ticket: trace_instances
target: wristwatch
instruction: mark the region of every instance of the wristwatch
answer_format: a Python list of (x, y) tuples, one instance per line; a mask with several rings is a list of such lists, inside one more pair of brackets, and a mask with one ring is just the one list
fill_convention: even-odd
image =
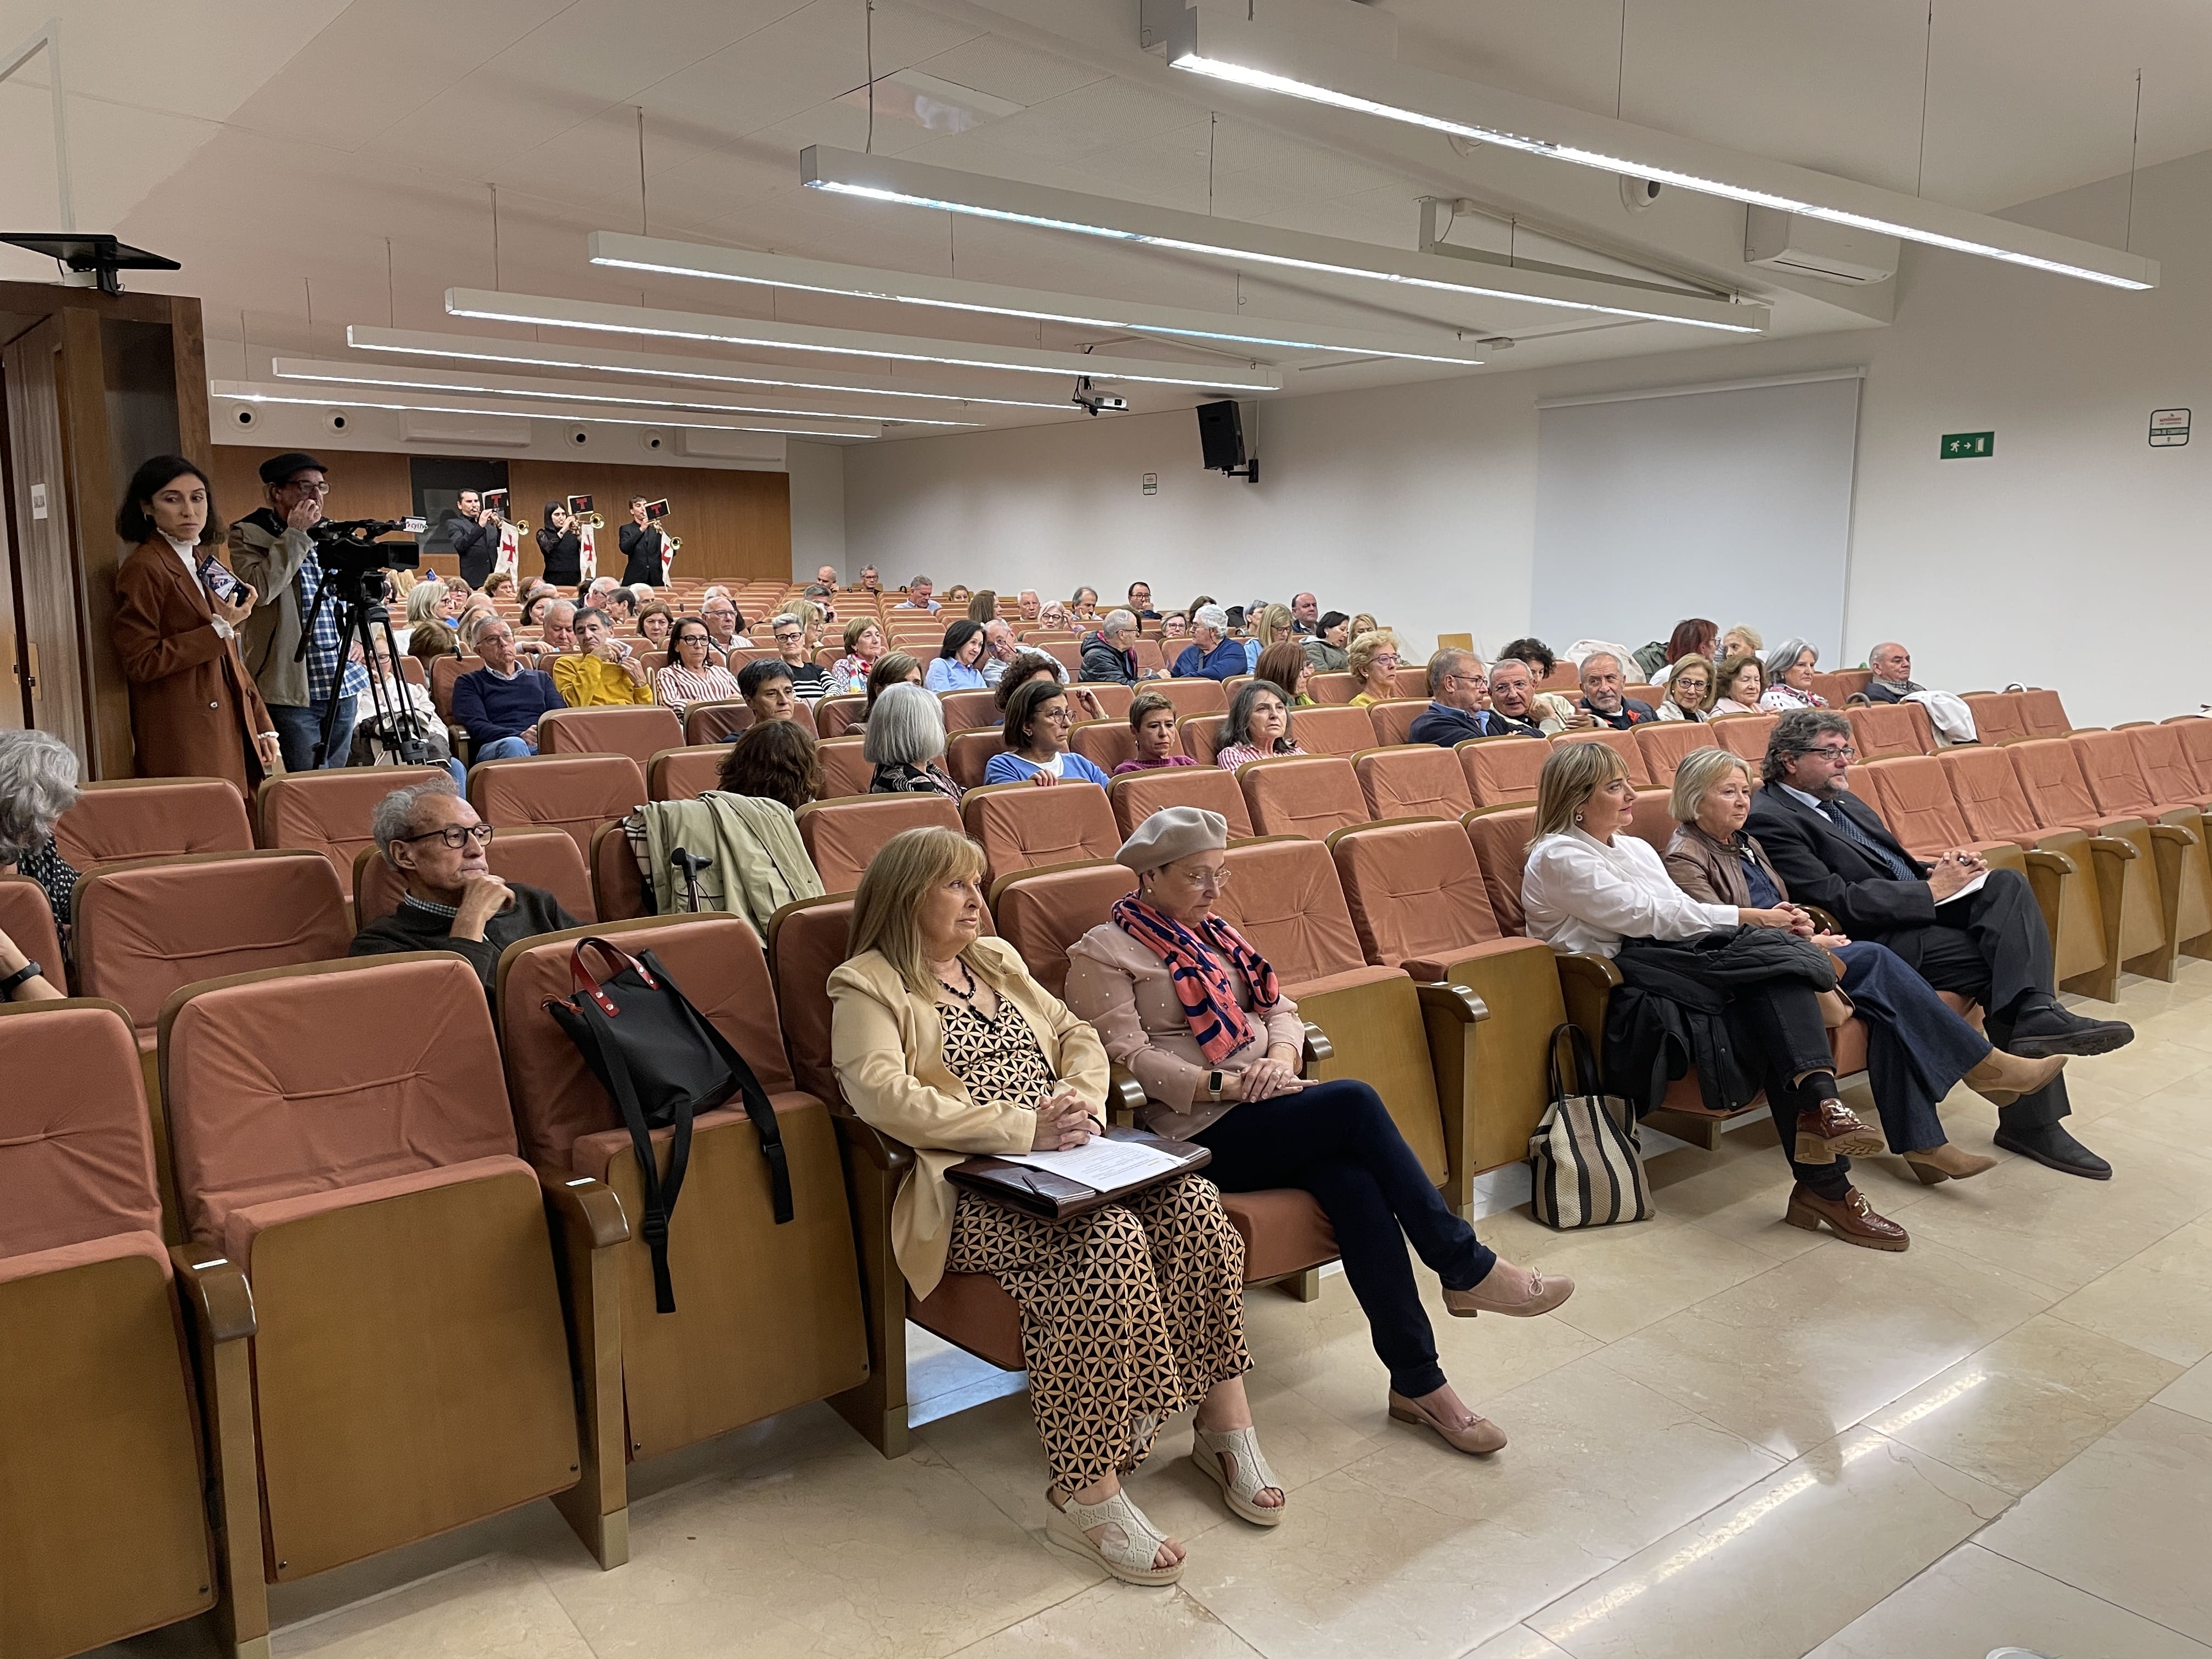
[(25, 966), (0, 981), (0, 1000), (10, 1000), (18, 987), (42, 973), (41, 964), (36, 960), (27, 959)]
[(1211, 1102), (1217, 1103), (1222, 1101), (1224, 1076), (1223, 1070), (1216, 1068), (1208, 1073), (1207, 1084), (1208, 1097)]

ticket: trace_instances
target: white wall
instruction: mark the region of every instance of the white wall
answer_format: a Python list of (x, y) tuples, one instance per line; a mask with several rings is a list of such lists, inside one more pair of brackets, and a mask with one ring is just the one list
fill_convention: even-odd
[[(1904, 636), (1923, 680), (1964, 690), (2016, 680), (2061, 685), (2075, 720), (2087, 725), (2191, 710), (2212, 696), (2203, 641), (2212, 566), (2212, 164), (2211, 151), (2145, 171), (2135, 185), (2133, 246), (2164, 263), (2161, 288), (2137, 294), (1908, 246), (1890, 329), (1267, 402), (1246, 425), (1263, 477), (1256, 487), (1200, 471), (1195, 422), (1188, 412), (870, 445), (846, 457), (847, 556), (895, 574), (1070, 592), (1081, 580), (1113, 593), (1140, 574), (1176, 603), (1202, 588), (1233, 602), (1312, 586), (1327, 607), (1374, 610), (1424, 651), (1437, 631), (1470, 630), (1490, 648), (1528, 627), (1533, 574), (1536, 404), (1539, 398), (1863, 364), (1867, 368), (1845, 609), (1845, 658), (1856, 664), (1879, 639)], [(2009, 216), (2099, 240), (2121, 240), (2127, 191), (2122, 178), (2027, 205)], [(2207, 428), (2186, 448), (2152, 450), (2145, 440), (2151, 410), (2189, 405)], [(1729, 592), (1685, 592), (1678, 614), (1752, 621), (1774, 639), (1792, 631), (1790, 617), (1735, 617)], [(1939, 461), (1942, 433), (1995, 428), (1992, 459)], [(1644, 636), (1663, 638), (1677, 616), (1653, 616)], [(1159, 474), (1159, 494), (1141, 495), (1143, 472)]]

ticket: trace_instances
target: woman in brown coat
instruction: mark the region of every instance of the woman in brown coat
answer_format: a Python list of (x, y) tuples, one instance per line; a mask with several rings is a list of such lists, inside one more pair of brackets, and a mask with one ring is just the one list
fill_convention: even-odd
[(116, 517), (117, 533), (137, 547), (118, 572), (113, 642), (128, 682), (139, 772), (145, 776), (223, 776), (246, 794), (278, 766), (279, 750), (273, 721), (236, 647), (236, 631), (253, 609), (255, 592), (217, 562), (207, 544), (214, 514), (208, 475), (186, 459), (167, 455), (149, 460), (135, 474)]

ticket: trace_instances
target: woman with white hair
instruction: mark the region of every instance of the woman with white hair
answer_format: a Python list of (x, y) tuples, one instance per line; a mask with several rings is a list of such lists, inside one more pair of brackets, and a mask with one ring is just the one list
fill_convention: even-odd
[(940, 702), (934, 694), (910, 682), (886, 685), (878, 695), (865, 726), (864, 756), (874, 767), (869, 793), (938, 793), (957, 805), (963, 792), (942, 765), (947, 740)]
[(79, 873), (61, 858), (54, 842), (55, 824), (78, 799), (78, 764), (75, 753), (57, 736), (38, 730), (0, 730), (0, 874), (18, 874), (35, 880), (45, 891), (58, 933), (66, 944), (70, 934), (71, 898)]
[(1759, 704), (1763, 712), (1784, 713), (1802, 708), (1824, 708), (1829, 706), (1826, 699), (1812, 690), (1811, 684), (1818, 663), (1818, 648), (1802, 638), (1786, 640), (1766, 656), (1765, 668), (1768, 686)]
[(1483, 1455), (1504, 1445), (1504, 1432), (1463, 1405), (1446, 1380), (1407, 1255), (1407, 1245), (1440, 1279), (1446, 1311), (1467, 1318), (1484, 1310), (1528, 1317), (1557, 1308), (1574, 1291), (1574, 1281), (1504, 1262), (1444, 1201), (1371, 1086), (1354, 1079), (1318, 1083), (1298, 1076), (1304, 1029), (1269, 963), (1215, 910), (1231, 878), (1224, 817), (1181, 805), (1154, 812), (1127, 839), (1115, 860), (1137, 873), (1138, 888), (1070, 948), (1066, 1004), (1096, 1028), (1110, 1058), (1130, 1069), (1145, 1089), (1146, 1127), (1210, 1148), (1209, 1179), (1227, 1192), (1297, 1187), (1311, 1194), (1328, 1215), (1377, 1353), (1388, 1370), (1390, 1418), (1431, 1430), (1458, 1452)]

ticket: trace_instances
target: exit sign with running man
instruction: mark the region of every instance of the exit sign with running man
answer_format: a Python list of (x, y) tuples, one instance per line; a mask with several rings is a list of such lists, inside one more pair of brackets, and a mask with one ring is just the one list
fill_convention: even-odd
[(1994, 453), (1994, 431), (1942, 434), (1938, 458), (1944, 459), (1987, 458)]

